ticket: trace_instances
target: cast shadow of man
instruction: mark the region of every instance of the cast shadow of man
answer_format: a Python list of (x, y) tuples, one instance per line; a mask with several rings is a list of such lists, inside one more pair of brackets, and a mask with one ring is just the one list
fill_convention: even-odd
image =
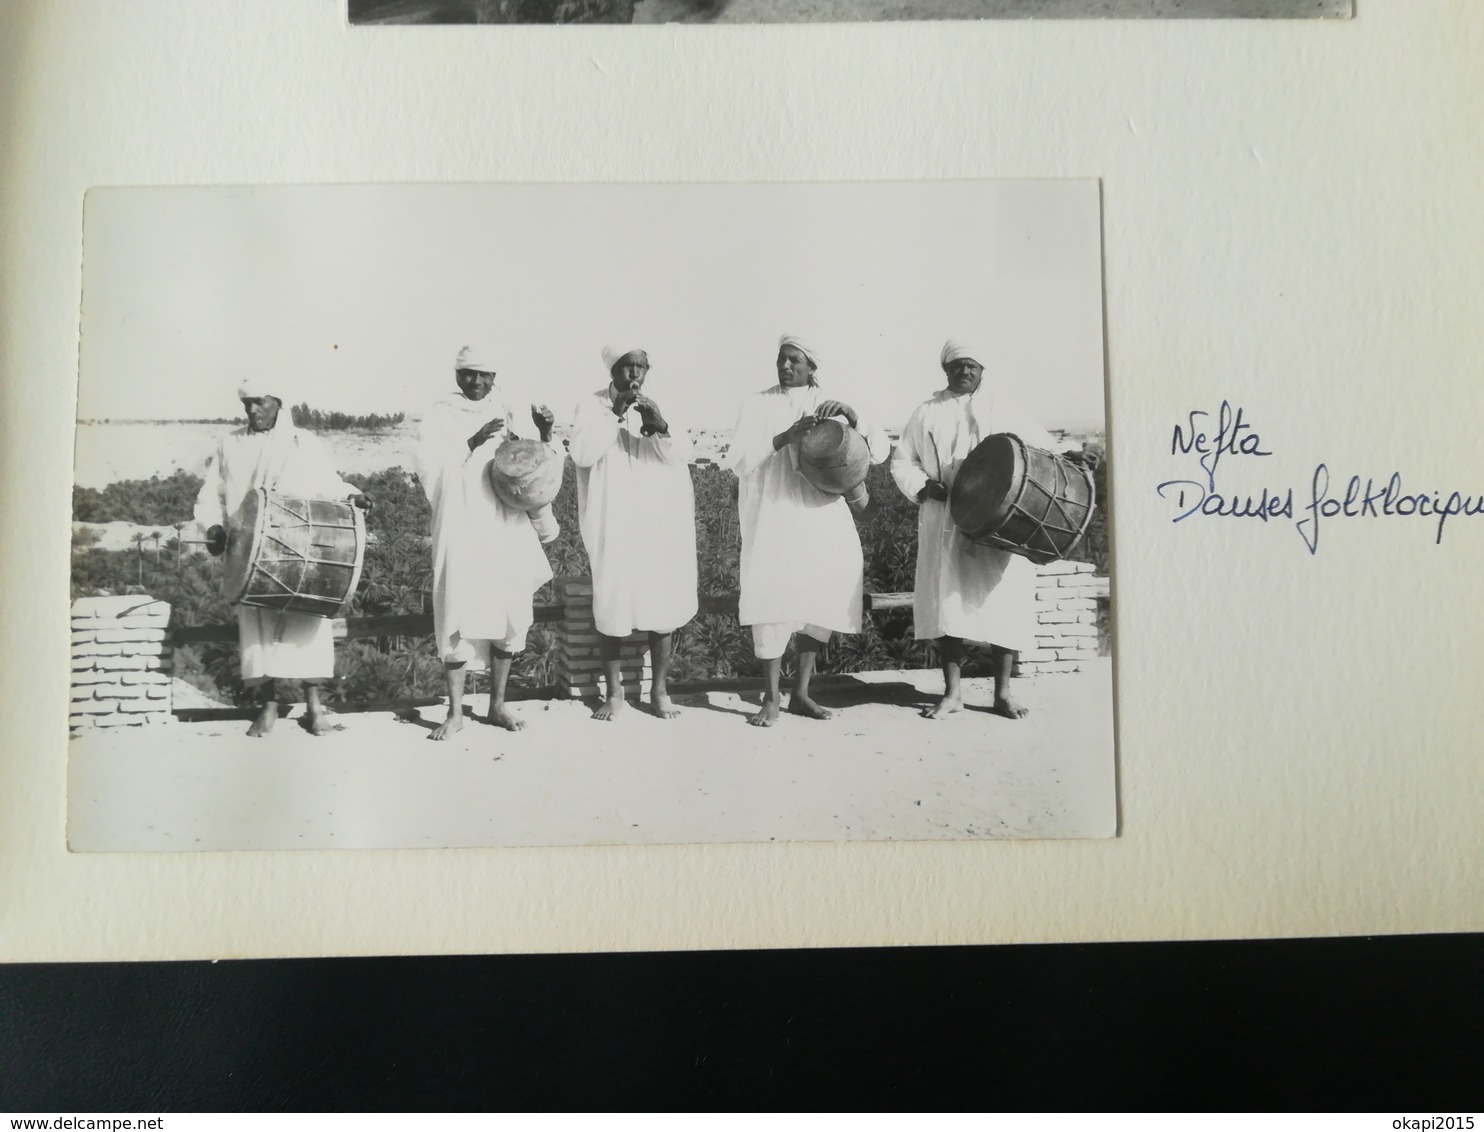
[[(829, 676), (818, 679), (816, 701), (831, 710), (846, 709), (866, 704), (899, 706), (917, 712), (935, 702), (937, 698), (904, 681), (881, 682), (860, 680), (849, 676)], [(747, 689), (736, 692), (737, 698), (746, 708), (739, 708), (712, 701), (706, 694), (694, 692), (677, 696), (675, 701), (683, 707), (695, 708), (723, 714), (751, 717), (762, 703), (763, 693), (761, 689)], [(789, 695), (785, 689), (785, 701)]]

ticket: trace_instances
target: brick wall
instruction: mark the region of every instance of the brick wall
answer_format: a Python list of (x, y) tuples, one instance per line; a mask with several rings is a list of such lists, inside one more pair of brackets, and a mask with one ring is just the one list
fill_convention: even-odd
[[(593, 619), (591, 578), (566, 576), (556, 579), (556, 594), (564, 609), (563, 621), (556, 627), (562, 644), (558, 660), (558, 681), (563, 694), (574, 697), (600, 696), (607, 693), (599, 651), (599, 637)], [(640, 631), (624, 639), (620, 653), (621, 670), (626, 699), (638, 698), (642, 685), (652, 677), (648, 656), (648, 634)]]
[(171, 680), (166, 632), (171, 606), (145, 595), (79, 598), (71, 608), (72, 667), (70, 725), (73, 731), (96, 727), (137, 726), (171, 721)]
[(1018, 673), (1024, 675), (1078, 671), (1084, 663), (1097, 658), (1099, 645), (1097, 622), (1098, 600), (1109, 597), (1109, 579), (1095, 575), (1095, 567), (1088, 563), (1059, 561), (1039, 566), (1036, 598), (1038, 626), (1035, 649), (1019, 654)]
[[(163, 723), (172, 718), (170, 649), (166, 638), (171, 606), (144, 594), (81, 598), (72, 605), (72, 683), (70, 721), (73, 732), (86, 728)], [(1019, 655), (1018, 674), (1030, 675), (1076, 671), (1099, 655), (1098, 602), (1109, 595), (1109, 582), (1086, 563), (1058, 562), (1038, 567), (1037, 601), (1039, 629), (1036, 648)], [(563, 608), (563, 620), (555, 626), (559, 636), (558, 683), (563, 694), (573, 697), (601, 696), (606, 693), (598, 634), (593, 621), (591, 580), (583, 575), (556, 578), (555, 593)], [(635, 699), (652, 676), (646, 632), (626, 637), (619, 653), (626, 695)]]

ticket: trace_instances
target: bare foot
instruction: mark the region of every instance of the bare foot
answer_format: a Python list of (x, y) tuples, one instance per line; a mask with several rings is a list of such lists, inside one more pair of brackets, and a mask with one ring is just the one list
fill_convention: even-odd
[(463, 719), (462, 712), (456, 713), (450, 712), (449, 716), (427, 738), (438, 741), (445, 740), (460, 732), (463, 727)]
[(320, 711), (314, 711), (307, 714), (304, 724), (305, 729), (310, 735), (319, 736), (336, 729), (329, 721), (327, 713)]
[(779, 715), (779, 710), (777, 702), (765, 698), (758, 712), (748, 719), (748, 723), (753, 726), (764, 727), (772, 727), (776, 722)]
[(964, 710), (961, 695), (944, 695), (936, 705), (922, 710), (921, 714), (923, 718), (936, 719)]
[(992, 713), (1001, 715), (1010, 719), (1021, 719), (1028, 713), (1027, 709), (1007, 693), (998, 693), (995, 698), (994, 704), (991, 709)]
[(247, 732), (248, 737), (262, 737), (267, 735), (271, 732), (278, 717), (278, 705), (276, 701), (270, 701), (263, 705), (257, 717)]
[(824, 708), (808, 697), (795, 692), (791, 694), (789, 705), (787, 709), (789, 713), (799, 715), (818, 720), (827, 720), (833, 717), (833, 712)]
[(620, 694), (616, 696), (610, 696), (593, 711), (592, 718), (596, 720), (613, 720), (620, 714), (625, 705), (624, 697)]
[(514, 715), (506, 708), (502, 706), (498, 708), (492, 706), (489, 711), (486, 722), (493, 725), (512, 731), (518, 731), (524, 728), (524, 722)]
[(651, 713), (661, 719), (672, 719), (677, 717), (680, 713), (666, 693), (662, 692), (656, 693), (652, 690), (650, 708)]

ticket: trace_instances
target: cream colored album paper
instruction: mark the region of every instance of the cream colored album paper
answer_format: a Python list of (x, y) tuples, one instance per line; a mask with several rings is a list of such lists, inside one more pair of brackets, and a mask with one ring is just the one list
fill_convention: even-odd
[[(14, 1), (0, 8), (0, 392), (3, 397), (0, 738), (0, 957), (13, 961), (1182, 939), (1459, 931), (1484, 929), (1484, 696), (1480, 696), (1484, 469), (1480, 446), (1484, 217), (1481, 213), (1484, 15), (1471, 0), (1369, 0), (1349, 20), (1077, 20), (752, 27), (349, 27), (342, 0)], [(1099, 197), (1113, 585), (1116, 838), (213, 852), (68, 852), (69, 498), (78, 400), (85, 193), (106, 186), (313, 186), (387, 184), (1016, 182), (1094, 182)], [(221, 383), (233, 359), (207, 347), (178, 380), (185, 400)]]

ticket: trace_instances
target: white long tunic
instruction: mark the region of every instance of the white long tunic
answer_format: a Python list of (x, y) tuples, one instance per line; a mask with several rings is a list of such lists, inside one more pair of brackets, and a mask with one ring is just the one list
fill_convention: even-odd
[[(194, 519), (204, 529), (216, 525), (227, 526), (249, 493), (258, 488), (304, 497), (342, 499), (360, 490), (337, 475), (329, 449), (319, 437), (293, 426), (285, 409), (274, 428), (260, 433), (242, 427), (224, 437), (205, 468), (204, 481), (195, 506)], [(323, 679), (334, 676), (333, 625), (330, 619), (238, 605), (240, 661), (243, 681), (255, 682), (266, 678)]]
[[(1021, 555), (971, 542), (954, 524), (947, 501), (925, 500), (919, 508), (918, 550), (914, 592), (914, 638), (931, 639), (947, 636), (1023, 652), (1035, 646), (1035, 565)], [(958, 395), (943, 389), (915, 409), (902, 433), (890, 469), (901, 492), (913, 501), (928, 479), (937, 479), (950, 489), (964, 460), (984, 436), (1002, 432), (1013, 433), (1032, 446), (1056, 451), (1055, 440), (1008, 398), (984, 383), (974, 395)]]
[[(855, 522), (843, 497), (822, 492), (809, 483), (799, 471), (796, 444), (775, 451), (772, 439), (831, 397), (815, 385), (788, 389), (777, 385), (745, 399), (723, 466), (732, 468), (740, 479), (739, 512), (742, 545), (739, 620), (744, 625), (789, 622), (809, 623), (834, 631), (854, 633), (861, 629), (863, 552)], [(890, 441), (883, 432), (861, 422), (856, 426), (867, 440), (872, 464), (882, 463), (890, 453)]]
[[(527, 514), (504, 505), (494, 494), (484, 470), (505, 438), (539, 439), (530, 400), (509, 382), (498, 380), (486, 398), (475, 402), (456, 389), (436, 400), (420, 419), (414, 464), (432, 509), (434, 632), (440, 657), (446, 661), (480, 660), (464, 643), (522, 638), (532, 622), (532, 594), (553, 575)], [(471, 451), (467, 440), (485, 424), (496, 417), (503, 418), (505, 427)], [(560, 446), (551, 441), (550, 446), (560, 457)]]
[(581, 400), (575, 409), (569, 450), (577, 470), (579, 528), (592, 567), (594, 620), (599, 633), (621, 638), (637, 630), (668, 633), (689, 621), (697, 611), (697, 557), (693, 489), (688, 466), (693, 447), (687, 433), (667, 418), (669, 435), (643, 437), (640, 414), (631, 408), (621, 421), (612, 411), (615, 389), (611, 386)]

